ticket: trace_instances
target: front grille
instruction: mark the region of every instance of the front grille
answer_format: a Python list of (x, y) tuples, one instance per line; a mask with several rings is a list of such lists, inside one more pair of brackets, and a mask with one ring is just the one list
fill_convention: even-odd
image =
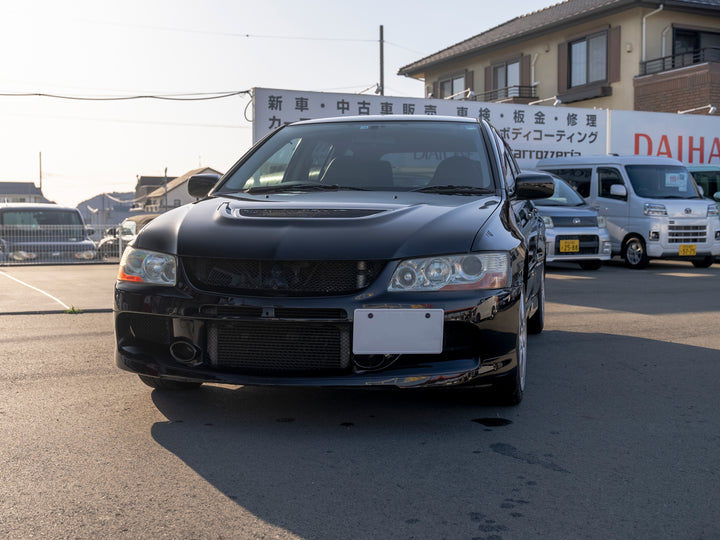
[[(597, 235), (563, 235), (561, 236), (556, 236), (555, 245), (555, 255), (582, 255), (597, 254), (599, 250), (599, 241)], [(560, 252), (560, 240), (579, 240), (579, 252)]]
[(212, 365), (219, 370), (244, 374), (277, 376), (307, 374), (317, 375), (342, 371), (349, 369), (351, 349), (350, 324), (297, 323), (270, 321), (257, 322), (249, 321), (237, 321), (235, 322), (209, 323), (207, 327), (207, 338), (208, 356)]
[(597, 227), (597, 218), (594, 216), (552, 216), (552, 222), (555, 227)]
[(692, 226), (686, 225), (669, 225), (668, 227), (669, 243), (675, 243), (679, 244), (684, 243), (705, 243), (707, 236), (707, 225), (701, 225)]
[(347, 320), (347, 311), (340, 308), (266, 308), (258, 306), (223, 306), (207, 305), (200, 307), (199, 312), (200, 316), (226, 318), (267, 318), (290, 319), (332, 319)]
[(230, 294), (247, 294), (267, 296), (319, 296), (352, 294), (369, 286), (378, 276), (386, 264), (384, 261), (295, 261), (212, 259), (186, 257), (181, 260), (191, 283), (198, 289)]

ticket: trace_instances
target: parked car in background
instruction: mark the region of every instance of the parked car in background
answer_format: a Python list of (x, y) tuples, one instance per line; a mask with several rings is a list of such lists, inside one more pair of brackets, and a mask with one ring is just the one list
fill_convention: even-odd
[(694, 165), (688, 167), (688, 169), (692, 175), (697, 185), (703, 189), (704, 197), (720, 201), (720, 166), (716, 165)]
[(205, 175), (189, 179), (190, 194), (203, 199), (165, 213), (143, 228), (123, 254), (115, 287), (116, 360), (119, 367), (138, 374), (148, 386), (166, 390), (194, 388), (205, 382), (250, 385), (361, 387), (491, 386), (500, 402), (514, 404), (522, 399), (525, 387), (528, 332), (541, 332), (544, 318), (544, 225), (529, 199), (553, 194), (549, 174), (520, 172), (506, 144), (488, 124), (471, 118), (423, 116), (365, 116), (307, 121), (284, 126), (256, 145), (221, 179)]
[(553, 175), (554, 192), (551, 197), (534, 201), (546, 227), (546, 262), (567, 262), (578, 263), (584, 270), (596, 270), (602, 266), (602, 261), (611, 259), (611, 244), (604, 217), (598, 215), (597, 211), (590, 208), (584, 200), (567, 182)]
[(537, 168), (555, 174), (570, 183), (606, 221), (611, 240), (613, 253), (624, 258), (628, 267), (637, 269), (646, 267), (652, 258), (687, 260), (697, 267), (709, 267), (720, 253), (720, 221), (717, 203), (703, 198), (687, 168), (679, 161), (664, 157), (607, 155), (544, 159), (535, 164)]
[(145, 214), (128, 217), (119, 226), (106, 229), (103, 237), (99, 242), (97, 247), (98, 257), (102, 260), (119, 259), (124, 249), (143, 227), (160, 214)]
[(0, 207), (0, 262), (17, 264), (86, 262), (95, 258), (96, 254), (95, 243), (88, 237), (94, 232), (86, 227), (79, 211), (75, 208), (43, 203), (2, 203)]

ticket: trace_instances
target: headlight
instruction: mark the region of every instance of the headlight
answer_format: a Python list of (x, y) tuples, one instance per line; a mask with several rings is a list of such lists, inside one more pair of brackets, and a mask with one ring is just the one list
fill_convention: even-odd
[(718, 206), (717, 204), (709, 204), (708, 207), (707, 212), (707, 216), (710, 217), (717, 216), (719, 215)]
[(667, 213), (665, 205), (661, 204), (646, 203), (644, 206), (644, 214), (650, 216), (663, 216), (667, 215)]
[(505, 253), (480, 253), (474, 254), (454, 255), (402, 260), (393, 274), (388, 290), (392, 292), (453, 290), (472, 289), (494, 289), (508, 286), (510, 282), (510, 270), (509, 255)]
[(176, 267), (177, 265), (175, 256), (171, 255), (147, 250), (137, 249), (129, 246), (125, 250), (121, 259), (118, 274), (117, 280), (169, 286), (174, 286), (176, 283)]
[(598, 216), (597, 218), (597, 222), (598, 228), (605, 228), (607, 227), (606, 222), (606, 220), (604, 216)]
[(555, 228), (551, 217), (549, 216), (542, 216), (542, 219), (547, 229)]

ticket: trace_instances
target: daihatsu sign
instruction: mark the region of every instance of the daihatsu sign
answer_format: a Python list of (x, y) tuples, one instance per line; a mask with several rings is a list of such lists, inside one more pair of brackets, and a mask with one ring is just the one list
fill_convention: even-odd
[(395, 97), (358, 94), (309, 92), (290, 90), (255, 88), (253, 92), (254, 119), (253, 124), (253, 138), (254, 142), (282, 125), (300, 120), (339, 116), (386, 115), (416, 115), (461, 116), (485, 119), (492, 124), (510, 145), (521, 168), (532, 168), (538, 160), (547, 158), (615, 153), (673, 157), (688, 164), (720, 163), (720, 117), (579, 108), (452, 100)]
[(630, 154), (648, 156), (662, 156), (676, 159), (689, 165), (706, 164), (720, 164), (720, 117), (712, 115), (687, 115), (625, 111), (611, 111), (610, 118), (611, 125), (610, 152), (622, 154)]

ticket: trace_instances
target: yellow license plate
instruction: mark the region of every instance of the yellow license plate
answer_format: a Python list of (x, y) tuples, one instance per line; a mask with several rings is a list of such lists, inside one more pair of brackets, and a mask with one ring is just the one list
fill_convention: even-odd
[(694, 244), (689, 244), (685, 245), (680, 245), (679, 248), (679, 256), (695, 256), (696, 254), (696, 245)]
[(559, 248), (561, 253), (577, 253), (580, 249), (579, 244), (579, 240), (575, 239), (576, 240), (560, 240)]

